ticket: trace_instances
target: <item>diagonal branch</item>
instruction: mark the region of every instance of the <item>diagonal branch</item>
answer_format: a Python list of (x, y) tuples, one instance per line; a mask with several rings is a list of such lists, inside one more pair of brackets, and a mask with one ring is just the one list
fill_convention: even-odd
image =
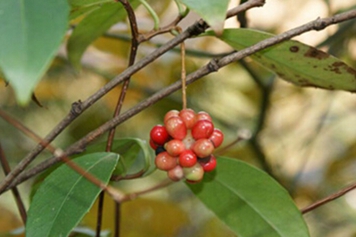
[[(186, 84), (190, 84), (199, 79), (213, 72), (214, 72), (227, 65), (268, 47), (289, 39), (293, 37), (312, 30), (321, 30), (330, 25), (351, 19), (356, 17), (356, 10), (351, 10), (328, 18), (318, 19), (275, 36), (264, 40), (252, 46), (237, 52), (232, 53), (220, 59), (212, 59), (209, 63), (187, 76)], [(180, 89), (181, 89), (181, 81), (178, 81), (161, 90), (145, 100), (139, 103), (135, 106), (121, 115), (114, 118), (105, 123), (95, 130), (91, 132), (71, 146), (63, 153), (68, 156), (77, 152), (85, 147), (89, 143), (107, 131), (116, 126), (117, 126), (161, 99)], [(14, 180), (6, 189), (8, 189), (16, 185), (46, 169), (60, 160), (60, 157), (53, 157), (43, 162), (36, 167), (28, 171)], [(0, 186), (0, 193), (4, 191), (3, 186)], [(180, 36), (184, 34), (183, 32)]]

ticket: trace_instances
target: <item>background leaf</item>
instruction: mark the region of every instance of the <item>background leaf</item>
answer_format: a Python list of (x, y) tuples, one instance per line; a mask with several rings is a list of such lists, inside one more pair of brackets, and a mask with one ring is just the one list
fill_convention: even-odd
[(190, 188), (203, 203), (210, 209), (237, 234), (242, 237), (256, 237), (260, 236), (267, 237), (302, 237), (309, 236), (307, 227), (299, 211), (287, 192), (274, 180), (264, 172), (257, 169), (241, 161), (229, 158), (219, 157), (216, 173), (205, 173), (203, 182), (196, 184), (187, 184)]
[(220, 1), (212, 0), (182, 0), (180, 1), (186, 5), (186, 6), (200, 15), (209, 25), (217, 34), (221, 34), (223, 30), (224, 23), (229, 2), (229, 0), (218, 0)]
[(101, 4), (112, 2), (112, 0), (69, 0), (69, 4), (71, 5), (70, 19), (74, 19), (82, 15), (90, 12), (96, 9), (100, 8)]
[[(315, 48), (293, 40), (289, 40), (268, 48), (252, 55), (252, 58), (277, 74), (282, 78), (299, 86), (309, 86), (327, 89), (331, 89), (344, 90), (354, 92), (356, 91), (356, 70), (350, 67), (342, 61), (326, 53)], [(253, 30), (243, 29), (225, 29), (220, 39), (227, 43), (237, 50), (243, 49), (273, 36), (272, 34)], [(209, 34), (213, 34), (211, 31)]]
[[(101, 189), (93, 184), (64, 164), (49, 175), (35, 194), (28, 213), (28, 219), (26, 225), (26, 236), (30, 237), (35, 236), (68, 236), (70, 232), (79, 222), (87, 211), (90, 209), (101, 190)], [(104, 182), (108, 183), (111, 175), (116, 165), (119, 158), (118, 154), (100, 152), (102, 153), (93, 153), (79, 157), (73, 161), (88, 172)]]
[(59, 46), (67, 29), (68, 23), (69, 6), (66, 0), (51, 1), (33, 0), (25, 0), (27, 1), (16, 0), (6, 1), (0, 1), (1, 20), (0, 35), (0, 66), (7, 80), (14, 89), (17, 99), (20, 104), (24, 104), (28, 102), (35, 87), (42, 76), (47, 69)]
[[(116, 2), (112, 2), (103, 4), (98, 8), (89, 13), (76, 27), (73, 32), (68, 41), (67, 49), (68, 51), (68, 57), (73, 66), (78, 69), (80, 68), (80, 60), (83, 54), (86, 49), (93, 41), (99, 37), (105, 32), (113, 25), (118, 22), (122, 20), (126, 17), (126, 12), (121, 3)], [(139, 1), (131, 1), (130, 3), (133, 8), (135, 8), (139, 5)]]

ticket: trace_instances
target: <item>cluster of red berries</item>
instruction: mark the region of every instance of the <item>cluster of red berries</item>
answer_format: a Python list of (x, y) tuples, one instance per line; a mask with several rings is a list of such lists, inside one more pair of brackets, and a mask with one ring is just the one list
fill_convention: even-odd
[(215, 169), (216, 165), (216, 158), (212, 153), (214, 149), (220, 146), (223, 141), (223, 133), (213, 125), (212, 120), (209, 114), (203, 111), (196, 113), (191, 109), (184, 109), (180, 111), (172, 110), (167, 113), (164, 118), (164, 125), (157, 125), (153, 127), (150, 133), (150, 145), (156, 152), (155, 163), (158, 169), (167, 171), (168, 177), (174, 181), (178, 181), (184, 178), (189, 182), (198, 182), (203, 178), (204, 172), (209, 172)]

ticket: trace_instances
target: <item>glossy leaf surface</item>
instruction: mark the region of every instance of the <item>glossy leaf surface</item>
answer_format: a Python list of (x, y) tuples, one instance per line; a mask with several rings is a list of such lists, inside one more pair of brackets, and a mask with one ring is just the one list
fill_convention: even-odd
[(239, 237), (255, 237), (259, 236), (268, 237), (305, 237), (309, 236), (307, 227), (300, 212), (285, 189), (280, 186), (277, 182), (264, 172), (241, 161), (229, 158), (221, 157), (217, 157), (218, 163), (216, 172), (210, 173), (205, 173), (203, 181), (198, 184), (188, 184), (190, 188), (205, 205), (211, 210), (236, 233)]
[[(26, 236), (30, 237), (35, 236), (68, 236), (71, 231), (80, 221), (93, 204), (99, 194), (101, 189), (73, 170), (64, 164), (50, 174), (44, 181), (34, 196), (28, 212), (28, 219), (26, 225)], [(87, 172), (99, 179), (104, 183), (108, 183), (112, 173), (118, 161), (119, 157), (118, 154), (101, 152), (102, 153), (93, 153), (79, 157), (73, 161)]]

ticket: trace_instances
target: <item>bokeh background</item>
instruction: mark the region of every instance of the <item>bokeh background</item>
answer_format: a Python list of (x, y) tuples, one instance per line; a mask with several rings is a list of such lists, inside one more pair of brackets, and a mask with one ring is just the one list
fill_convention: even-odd
[[(188, 106), (197, 111), (204, 110), (211, 114), (215, 123), (225, 134), (225, 145), (235, 140), (241, 132), (253, 134), (252, 139), (238, 143), (222, 154), (240, 159), (270, 172), (290, 193), (300, 209), (355, 182), (356, 162), (356, 97), (353, 93), (338, 91), (328, 91), (312, 88), (301, 88), (285, 82), (247, 57), (244, 62), (234, 63), (188, 86)], [(49, 70), (36, 88), (35, 94), (43, 108), (33, 102), (26, 107), (19, 107), (16, 103), (11, 86), (6, 86), (4, 79), (0, 80), (0, 107), (43, 137), (67, 114), (73, 101), (84, 100), (126, 68), (130, 45), (128, 41), (115, 39), (111, 37), (101, 37), (87, 50), (82, 60), (82, 70), (76, 72), (67, 61), (64, 43)], [(181, 182), (122, 205), (122, 236), (236, 236), (198, 201)], [(277, 34), (320, 17), (324, 17), (356, 7), (356, 0), (268, 0), (264, 7), (248, 11), (246, 15), (248, 27)], [(356, 190), (305, 215), (312, 237), (335, 237), (356, 236)], [(180, 57), (178, 51), (171, 51), (133, 76), (123, 109), (125, 111), (164, 87), (180, 79)], [(326, 29), (320, 32), (310, 32), (294, 38), (302, 42), (319, 48), (343, 60), (356, 69), (356, 21), (352, 20)], [(57, 147), (65, 148), (112, 117), (121, 87), (114, 89), (73, 122), (53, 143)], [(180, 90), (125, 122), (117, 128), (116, 137), (135, 137), (147, 140), (150, 128), (161, 122), (164, 114), (171, 109), (180, 109), (182, 105)], [(199, 38), (187, 40), (187, 73), (192, 72), (204, 65), (214, 56), (232, 51), (227, 45), (213, 38)], [(12, 166), (16, 164), (37, 144), (0, 118), (0, 141)], [(22, 227), (11, 192), (0, 196), (0, 236), (8, 236), (7, 232)], [(116, 186), (127, 191), (136, 191), (155, 185), (166, 176), (158, 171), (146, 178), (121, 182)], [(173, 1), (155, 1), (149, 1), (160, 17), (162, 26), (172, 21), (178, 12)], [(171, 35), (161, 35), (140, 46), (137, 61), (171, 38)], [(141, 5), (137, 10), (137, 18), (141, 32), (150, 30), (154, 23), (145, 9)], [(113, 228), (113, 202), (107, 198), (104, 217), (104, 229)], [(113, 35), (130, 36), (126, 23), (119, 23), (110, 30)], [(27, 207), (32, 180), (19, 186)], [(84, 226), (95, 227), (95, 212), (90, 212), (84, 220)], [(193, 23), (198, 17), (192, 13), (179, 24), (184, 28)], [(31, 166), (32, 167), (49, 157), (50, 153), (44, 151)], [(226, 21), (226, 27), (237, 27), (241, 24), (234, 18)], [(233, 0), (230, 7), (236, 6), (240, 1)], [(105, 141), (106, 134), (98, 140)], [(0, 172), (0, 180), (4, 177)]]

